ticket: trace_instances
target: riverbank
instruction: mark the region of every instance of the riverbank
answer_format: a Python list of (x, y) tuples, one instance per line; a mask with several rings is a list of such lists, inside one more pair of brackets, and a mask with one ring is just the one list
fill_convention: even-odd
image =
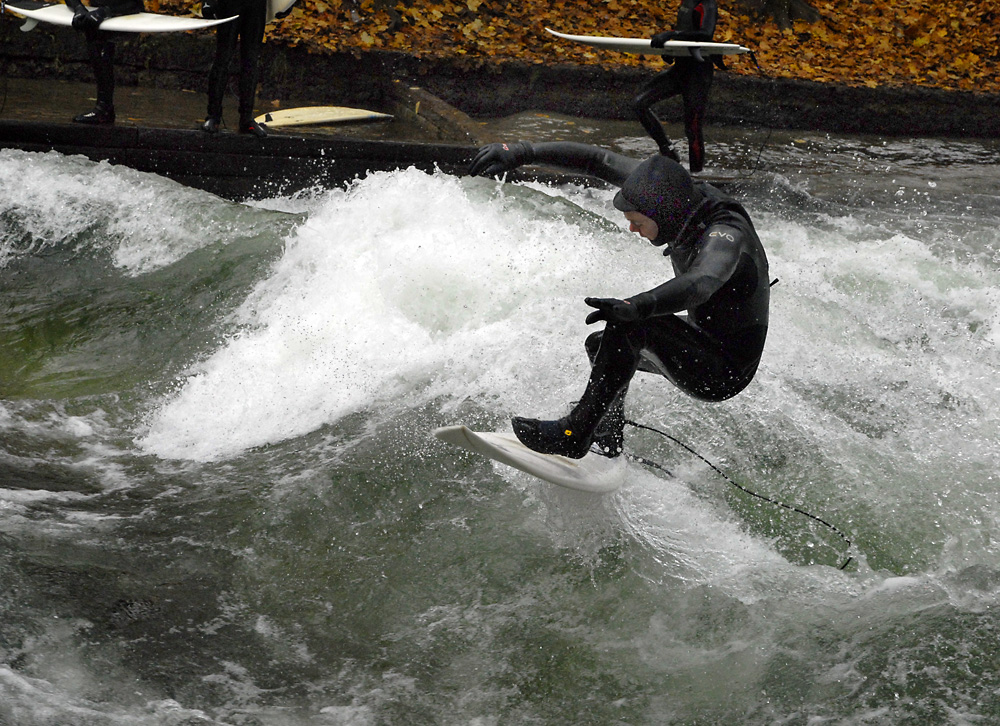
[[(531, 110), (602, 119), (630, 119), (629, 105), (640, 84), (657, 70), (568, 63), (546, 64), (517, 61), (438, 57), (426, 58), (390, 50), (313, 51), (270, 41), (264, 48), (258, 106), (260, 110), (311, 104), (353, 105), (380, 110), (391, 102), (394, 84), (417, 86), (474, 119), (497, 118)], [(784, 78), (769, 78), (765, 67), (754, 75), (722, 72), (717, 74), (707, 121), (709, 125), (746, 126), (899, 136), (1000, 137), (1000, 94), (900, 86), (871, 88)], [(212, 32), (129, 37), (120, 42), (116, 62), (119, 85), (203, 92), (215, 46)], [(29, 33), (18, 32), (18, 23), (7, 17), (0, 25), (0, 61), (5, 77), (86, 81), (92, 79), (82, 39), (70, 29), (40, 27)], [(745, 55), (732, 63), (751, 64)]]
[[(939, 89), (1000, 93), (1000, 51), (996, 33), (1000, 12), (995, 0), (973, 0), (959, 4), (942, 0), (899, 0), (875, 5), (869, 0), (767, 0), (767, 12), (753, 12), (766, 4), (760, 0), (735, 0), (719, 4), (713, 40), (749, 46), (773, 77), (878, 88), (917, 86)], [(617, 69), (626, 67), (650, 69), (662, 67), (659, 57), (607, 52), (551, 37), (544, 27), (576, 34), (646, 38), (676, 25), (678, 3), (649, 3), (642, 0), (575, 0), (571, 3), (554, 3), (547, 0), (340, 0), (297, 0), (288, 17), (267, 27), (269, 40), (322, 52), (392, 50), (427, 59), (459, 59), (490, 62), (517, 61), (539, 64), (568, 63)], [(147, 8), (184, 15), (193, 9), (189, 0), (146, 0)], [(733, 73), (753, 76), (752, 67), (735, 65)]]

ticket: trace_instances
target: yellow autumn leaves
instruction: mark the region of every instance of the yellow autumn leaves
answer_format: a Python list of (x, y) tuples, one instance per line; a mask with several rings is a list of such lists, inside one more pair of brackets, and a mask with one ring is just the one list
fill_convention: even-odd
[[(538, 63), (580, 63), (607, 67), (634, 66), (662, 69), (661, 58), (604, 52), (552, 38), (543, 32), (546, 26), (569, 33), (645, 37), (674, 26), (678, 1), (666, 3), (643, 0), (575, 0), (566, 4), (532, 0), (456, 0), (441, 2), (422, 0), (300, 0), (288, 18), (269, 27), (269, 39), (318, 52), (373, 49), (401, 51), (425, 58), (460, 57), (470, 62), (516, 60)], [(927, 0), (813, 0), (822, 19), (815, 23), (796, 22), (791, 30), (780, 30), (774, 22), (741, 15), (732, 1), (720, 9), (716, 41), (737, 42), (754, 49), (764, 71), (771, 76), (873, 86), (911, 84), (953, 89), (1000, 92), (1000, 0), (973, 0), (966, 2)], [(181, 0), (153, 0), (162, 11), (184, 13), (190, 7)], [(755, 66), (745, 56), (728, 63), (733, 73), (757, 73)]]
[(960, 90), (1000, 91), (998, 33), (1000, 29), (1000, 0), (959, 3), (930, 2), (926, 0), (903, 0), (892, 3), (851, 0), (831, 0), (812, 3), (822, 16), (820, 22), (809, 24), (798, 22), (791, 31), (783, 33), (770, 25), (745, 26), (745, 45), (769, 45), (769, 50), (759, 54), (776, 75), (870, 86), (911, 84)]

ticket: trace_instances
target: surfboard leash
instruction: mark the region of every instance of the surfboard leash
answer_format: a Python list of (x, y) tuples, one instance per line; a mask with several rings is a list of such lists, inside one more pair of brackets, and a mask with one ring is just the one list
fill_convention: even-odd
[[(749, 179), (755, 175), (759, 168), (763, 153), (769, 144), (774, 130), (772, 124), (767, 124), (767, 133), (758, 151), (756, 160), (754, 162), (753, 167), (749, 173), (745, 178)], [(762, 68), (757, 58), (755, 51), (750, 50), (749, 55), (759, 74), (765, 79), (769, 81), (774, 81)]]
[[(790, 505), (753, 491), (735, 481), (716, 465), (691, 447), (670, 434), (656, 428), (627, 419), (625, 423), (639, 429), (655, 433), (671, 441), (699, 459), (707, 465), (730, 485), (751, 496), (776, 506), (783, 508), (811, 519), (831, 530), (845, 542), (849, 550), (853, 546), (851, 540), (842, 531), (832, 524), (821, 518), (795, 506)], [(668, 469), (657, 463), (645, 458), (637, 456), (630, 456), (633, 460), (672, 476)], [(853, 556), (849, 556), (838, 569), (843, 570), (853, 561)]]
[[(0, 114), (4, 111), (6, 106), (8, 86), (7, 80), (9, 76), (8, 72), (9, 58), (7, 58), (4, 67), (4, 72), (3, 76), (4, 78), (2, 102), (0, 102)], [(6, 0), (0, 0), (0, 18), (5, 17), (6, 7)]]
[[(0, 114), (5, 111), (8, 97), (9, 67), (11, 60), (8, 56), (4, 61), (3, 71), (3, 84), (2, 99), (0, 99)], [(0, 17), (2, 17), (5, 10), (6, 3), (0, 0)]]

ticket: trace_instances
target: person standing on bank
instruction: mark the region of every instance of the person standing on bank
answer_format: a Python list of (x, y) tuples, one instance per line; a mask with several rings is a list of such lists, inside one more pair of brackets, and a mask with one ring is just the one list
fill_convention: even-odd
[[(682, 96), (684, 108), (684, 123), (689, 149), (689, 169), (694, 174), (704, 168), (704, 147), (702, 125), (713, 77), (715, 63), (721, 63), (721, 56), (715, 56), (715, 60), (707, 59), (695, 50), (694, 55), (674, 57), (672, 66), (647, 82), (633, 102), (633, 108), (642, 126), (658, 145), (661, 154), (679, 161), (677, 153), (673, 148), (661, 124), (650, 108), (657, 103), (677, 94)], [(711, 42), (717, 19), (717, 0), (681, 0), (675, 29), (658, 33), (651, 38), (651, 47), (663, 48), (668, 40)]]
[(240, 47), (239, 92), (239, 119), (237, 132), (262, 137), (267, 135), (265, 128), (256, 122), (253, 114), (259, 70), (259, 62), (268, 12), (267, 0), (203, 0), (202, 16), (209, 19), (227, 18), (238, 15), (236, 20), (217, 26), (216, 55), (209, 75), (207, 118), (201, 126), (202, 130), (210, 134), (218, 133), (222, 124), (223, 102), (229, 79), (230, 66), (238, 42)]
[(593, 309), (585, 323), (606, 322), (605, 329), (587, 337), (586, 347), (592, 366), (586, 390), (567, 416), (553, 420), (512, 418), (514, 433), (529, 449), (581, 459), (595, 446), (596, 453), (613, 457), (622, 453), (625, 393), (636, 371), (659, 373), (688, 395), (704, 401), (721, 402), (741, 392), (754, 379), (766, 338), (769, 308), (768, 261), (749, 215), (742, 205), (707, 183), (695, 182), (678, 162), (660, 154), (641, 161), (593, 146), (570, 142), (525, 143), (493, 143), (480, 149), (469, 170), (472, 175), (496, 176), (528, 163), (549, 164), (592, 175), (620, 188), (612, 203), (630, 222), (630, 229), (657, 246), (664, 246), (673, 268), (673, 279), (627, 298), (588, 297), (583, 301)]
[(144, 11), (143, 0), (93, 0), (93, 7), (87, 7), (79, 0), (66, 0), (66, 4), (74, 13), (72, 24), (73, 28), (84, 33), (90, 62), (95, 75), (97, 87), (97, 96), (95, 108), (91, 111), (74, 116), (73, 122), (92, 125), (110, 125), (115, 123), (115, 112), (113, 99), (115, 87), (114, 65), (115, 45), (115, 34), (101, 31), (98, 26), (108, 18), (137, 13)]

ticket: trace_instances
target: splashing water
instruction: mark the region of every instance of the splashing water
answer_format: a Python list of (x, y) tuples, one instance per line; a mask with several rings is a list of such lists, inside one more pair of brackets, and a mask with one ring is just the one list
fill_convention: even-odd
[[(130, 170), (55, 155), (0, 151), (2, 287), (0, 448), (0, 724), (352, 724), (982, 723), (998, 719), (1000, 686), (992, 656), (997, 610), (998, 316), (1000, 152), (990, 143), (793, 137), (773, 140), (757, 174), (737, 184), (768, 251), (774, 286), (769, 340), (757, 379), (741, 397), (717, 406), (687, 399), (657, 376), (639, 376), (629, 393), (628, 414), (689, 444), (743, 486), (825, 517), (852, 537), (856, 564), (842, 572), (843, 544), (814, 522), (740, 494), (694, 456), (648, 431), (627, 431), (626, 447), (671, 469), (673, 477), (633, 464), (621, 492), (599, 497), (560, 490), (430, 439), (434, 426), (458, 422), (500, 430), (512, 414), (555, 416), (580, 395), (587, 373), (583, 296), (631, 296), (670, 276), (661, 253), (625, 230), (606, 190), (512, 185), (409, 170), (371, 175), (347, 188), (240, 206)], [(736, 139), (716, 146), (735, 158)]]

